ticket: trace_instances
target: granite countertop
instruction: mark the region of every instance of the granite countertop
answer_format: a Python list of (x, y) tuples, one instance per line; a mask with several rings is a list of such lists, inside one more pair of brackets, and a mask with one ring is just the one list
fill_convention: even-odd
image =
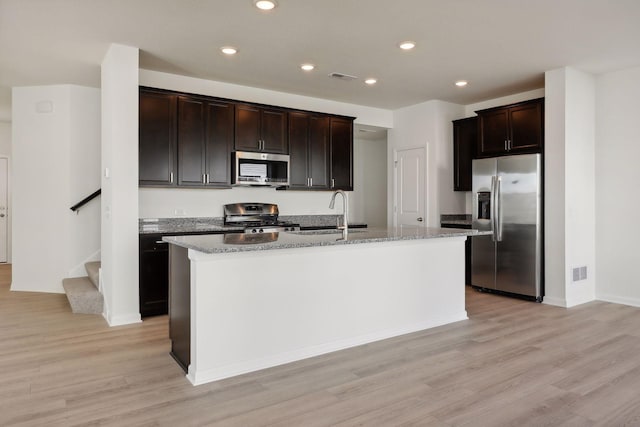
[(440, 225), (453, 225), (472, 226), (472, 219), (470, 214), (442, 214), (440, 218)]
[(479, 232), (475, 230), (466, 230), (414, 227), (401, 228), (357, 229), (349, 231), (345, 240), (341, 232), (329, 230), (251, 234), (201, 235), (163, 237), (163, 240), (179, 246), (205, 253), (226, 253), (280, 249), (371, 243), (406, 240), (415, 240), (439, 238), (471, 236), (489, 234), (488, 232)]
[[(242, 231), (245, 228), (234, 226), (225, 226), (222, 217), (200, 217), (190, 218), (143, 218), (139, 219), (139, 234), (163, 234), (186, 233), (202, 232), (203, 233), (218, 232), (218, 233)], [(279, 220), (300, 224), (302, 229), (317, 228), (336, 228), (336, 219), (342, 215), (300, 215), (292, 216), (280, 215)], [(365, 228), (367, 225), (363, 223), (350, 223), (348, 227), (359, 228)]]

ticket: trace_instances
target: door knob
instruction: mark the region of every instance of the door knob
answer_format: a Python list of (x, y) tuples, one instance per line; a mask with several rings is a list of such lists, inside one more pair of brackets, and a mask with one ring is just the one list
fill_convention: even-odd
[(419, 222), (423, 222), (423, 218), (422, 217), (418, 217), (417, 220)]

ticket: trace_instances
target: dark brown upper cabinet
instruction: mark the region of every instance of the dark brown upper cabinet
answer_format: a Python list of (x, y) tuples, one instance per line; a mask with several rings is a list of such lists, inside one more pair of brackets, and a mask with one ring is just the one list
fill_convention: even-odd
[(453, 121), (453, 153), (454, 191), (472, 191), (472, 159), (474, 158), (476, 151), (478, 131), (477, 116)]
[(234, 104), (204, 98), (185, 96), (179, 96), (178, 101), (178, 131), (177, 135), (178, 157), (178, 185), (193, 187), (230, 187), (230, 155), (234, 133)]
[(330, 189), (339, 189), (353, 191), (353, 123), (354, 119), (331, 117), (330, 122), (331, 158), (331, 176)]
[(329, 136), (330, 120), (329, 116), (304, 112), (289, 112), (289, 143), (290, 165), (290, 181), (289, 188), (296, 189), (327, 189), (330, 185), (330, 140)]
[(289, 146), (287, 136), (287, 110), (270, 107), (266, 107), (250, 104), (236, 104), (236, 111), (235, 134), (235, 150), (240, 151), (265, 152), (273, 153), (288, 154), (288, 150)]
[(487, 157), (525, 153), (538, 153), (542, 151), (544, 139), (544, 98), (541, 98), (514, 104), (477, 111), (478, 117), (478, 129), (479, 133), (477, 155), (479, 157)]
[(139, 95), (139, 184), (145, 186), (175, 186), (177, 181), (176, 132), (176, 105), (177, 95), (141, 88)]

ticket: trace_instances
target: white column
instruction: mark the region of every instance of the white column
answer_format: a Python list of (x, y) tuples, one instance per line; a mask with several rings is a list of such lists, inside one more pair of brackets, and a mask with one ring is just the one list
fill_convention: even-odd
[(102, 64), (102, 226), (101, 230), (102, 244), (102, 279), (105, 301), (105, 309), (104, 316), (111, 326), (139, 322), (138, 263), (138, 67), (139, 49), (115, 44), (111, 44)]
[[(568, 307), (595, 300), (595, 82), (593, 76), (571, 68), (562, 68), (546, 72), (545, 77), (545, 286), (545, 303)], [(573, 281), (572, 269), (587, 266), (587, 279)]]

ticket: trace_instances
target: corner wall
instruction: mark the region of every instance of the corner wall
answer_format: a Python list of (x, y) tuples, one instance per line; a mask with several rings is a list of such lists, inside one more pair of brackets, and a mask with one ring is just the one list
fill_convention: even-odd
[(640, 158), (640, 103), (640, 67), (599, 75), (596, 84), (597, 105), (596, 110), (596, 156), (595, 167), (597, 203), (596, 207), (597, 279), (597, 298), (601, 300), (631, 305), (640, 307), (640, 280), (638, 274), (640, 263), (640, 251), (637, 246), (640, 236), (635, 220), (640, 210), (640, 194), (638, 187), (640, 180), (640, 168), (637, 163)]
[[(545, 303), (567, 307), (578, 305), (595, 299), (596, 276), (595, 267), (596, 246), (595, 235), (595, 81), (593, 76), (571, 68), (563, 68), (545, 72), (545, 197)], [(587, 266), (587, 279), (573, 282), (572, 268)]]
[(139, 322), (138, 261), (138, 83), (138, 65), (139, 49), (112, 43), (102, 62), (102, 220), (101, 224), (102, 254), (102, 280), (105, 302), (104, 315), (110, 326)]

